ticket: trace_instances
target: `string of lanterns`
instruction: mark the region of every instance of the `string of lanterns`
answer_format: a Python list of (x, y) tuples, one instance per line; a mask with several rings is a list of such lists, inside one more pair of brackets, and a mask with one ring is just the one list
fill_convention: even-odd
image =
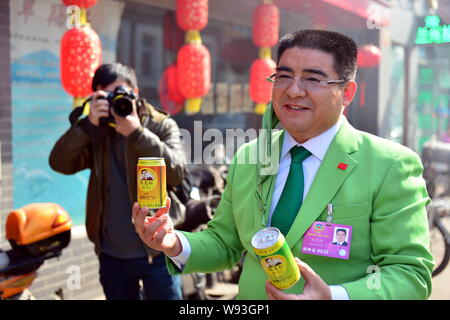
[(73, 24), (71, 29), (65, 32), (61, 40), (60, 53), (60, 68), (62, 85), (66, 92), (74, 97), (74, 106), (79, 105), (82, 99), (92, 93), (91, 83), (95, 71), (101, 63), (102, 55), (102, 51), (100, 38), (87, 21), (86, 9), (96, 4), (97, 0), (62, 0), (66, 6), (78, 6), (80, 9), (80, 14), (78, 18), (78, 23)]
[(211, 85), (211, 58), (208, 48), (202, 44), (202, 40), (199, 31), (206, 27), (208, 20), (208, 0), (176, 0), (176, 19), (178, 24), (186, 33), (185, 40), (186, 44), (181, 47), (178, 52), (176, 71), (177, 82), (179, 91), (186, 99), (185, 108), (185, 112), (189, 114), (198, 113), (201, 107), (202, 97), (208, 93)]
[[(176, 60), (166, 68), (160, 80), (159, 91), (161, 103), (166, 110), (172, 114), (176, 114), (182, 110), (183, 106), (187, 114), (199, 113), (201, 107), (202, 97), (209, 92), (211, 84), (211, 58), (208, 48), (202, 44), (200, 31), (205, 28), (208, 22), (208, 0), (176, 0), (176, 14), (169, 12), (164, 17), (164, 47), (169, 50), (174, 51), (178, 50)], [(64, 90), (74, 97), (74, 105), (92, 93), (91, 83), (95, 71), (101, 63), (102, 51), (100, 38), (87, 21), (86, 9), (96, 4), (98, 0), (61, 0), (67, 6), (78, 6), (80, 10), (79, 24), (74, 24), (62, 37), (60, 51), (61, 82)], [(271, 48), (277, 44), (279, 37), (279, 9), (269, 0), (262, 0), (262, 4), (256, 6), (253, 17), (252, 41), (259, 49), (258, 57), (252, 64), (250, 69), (249, 90), (250, 97), (255, 103), (255, 113), (263, 114), (267, 104), (271, 99), (272, 84), (265, 79), (275, 72), (276, 64), (271, 57)], [(380, 49), (373, 45), (366, 45), (359, 48), (358, 53), (358, 67), (363, 68), (371, 68), (379, 65), (381, 57)], [(360, 98), (363, 106), (365, 98), (364, 80)], [(183, 46), (181, 38), (185, 30), (185, 43)], [(176, 22), (180, 28), (173, 28)]]

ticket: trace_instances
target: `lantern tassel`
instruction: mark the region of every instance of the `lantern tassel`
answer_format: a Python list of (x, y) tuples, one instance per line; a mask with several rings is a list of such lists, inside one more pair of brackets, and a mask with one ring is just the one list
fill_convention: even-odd
[(188, 98), (187, 100), (186, 98), (185, 110), (187, 114), (199, 113), (201, 105), (202, 101), (202, 98)]
[(256, 114), (260, 114), (260, 115), (264, 114), (264, 113), (266, 109), (266, 103), (257, 103), (255, 107), (255, 112)]

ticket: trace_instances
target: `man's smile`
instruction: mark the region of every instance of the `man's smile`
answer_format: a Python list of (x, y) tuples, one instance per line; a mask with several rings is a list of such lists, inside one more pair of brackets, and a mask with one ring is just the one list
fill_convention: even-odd
[(285, 103), (283, 106), (283, 108), (290, 112), (304, 112), (312, 109), (308, 107), (300, 104), (290, 103)]

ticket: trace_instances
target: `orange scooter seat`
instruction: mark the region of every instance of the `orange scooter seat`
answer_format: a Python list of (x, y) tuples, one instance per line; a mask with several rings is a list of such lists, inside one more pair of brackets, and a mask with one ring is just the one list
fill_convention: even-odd
[[(55, 249), (55, 243), (50, 243), (49, 240), (57, 239), (66, 234), (70, 234), (70, 230), (72, 226), (72, 221), (68, 213), (60, 206), (54, 203), (33, 203), (13, 211), (8, 215), (6, 223), (6, 237), (14, 247), (26, 247), (33, 244), (40, 244), (39, 252)], [(41, 245), (45, 243), (45, 248)], [(66, 246), (68, 244), (58, 244)]]

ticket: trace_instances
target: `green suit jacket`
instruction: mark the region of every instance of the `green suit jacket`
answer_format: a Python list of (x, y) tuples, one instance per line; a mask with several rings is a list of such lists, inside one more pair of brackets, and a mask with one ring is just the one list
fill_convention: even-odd
[[(345, 121), (330, 145), (311, 187), (286, 238), (288, 244), (294, 254), (314, 269), (328, 285), (343, 285), (351, 299), (426, 299), (431, 293), (431, 273), (433, 266), (433, 259), (429, 251), (429, 240), (427, 216), (425, 207), (429, 200), (422, 175), (423, 168), (419, 157), (406, 147), (357, 130)], [(256, 231), (265, 228), (276, 175), (260, 176), (258, 165), (251, 161), (253, 155), (258, 153), (258, 144), (256, 139), (239, 149), (229, 170), (227, 185), (216, 213), (204, 232), (184, 233), (189, 241), (192, 251), (182, 273), (203, 272), (213, 272), (233, 267), (245, 252), (243, 269), (239, 283), (239, 299), (267, 299), (265, 288), (266, 276), (251, 246), (251, 240)], [(350, 259), (344, 260), (301, 253), (303, 236), (315, 220), (326, 221), (326, 209), (328, 202), (334, 205), (333, 223), (353, 226)], [(281, 149), (283, 130), (271, 136), (271, 147)], [(304, 283), (303, 279), (285, 292), (298, 294), (303, 291)], [(167, 258), (169, 270), (172, 274), (179, 274), (178, 270)], [(346, 171), (338, 168), (339, 162), (347, 164)]]

